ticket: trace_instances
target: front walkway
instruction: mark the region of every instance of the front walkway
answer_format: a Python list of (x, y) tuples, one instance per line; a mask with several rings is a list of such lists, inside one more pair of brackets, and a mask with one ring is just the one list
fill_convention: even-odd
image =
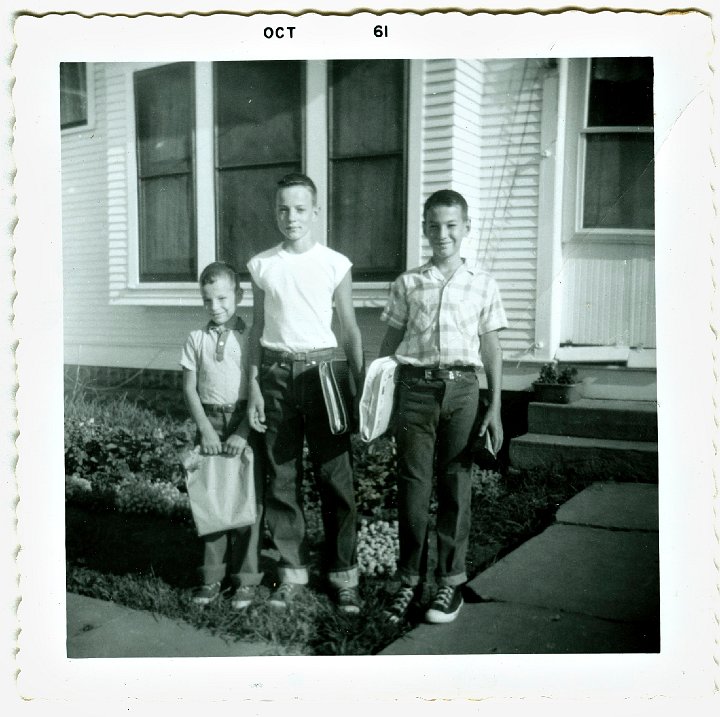
[(505, 654), (659, 652), (659, 575), (657, 485), (629, 483), (595, 483), (559, 508), (554, 524), (467, 583), (465, 605), (455, 622), (448, 625), (420, 625), (380, 653), (387, 655), (424, 654)]

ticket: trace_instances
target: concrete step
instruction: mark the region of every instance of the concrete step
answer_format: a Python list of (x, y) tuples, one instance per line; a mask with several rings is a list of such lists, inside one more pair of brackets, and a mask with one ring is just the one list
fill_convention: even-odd
[(560, 468), (571, 466), (575, 469), (589, 475), (594, 475), (601, 479), (609, 478), (634, 479), (649, 482), (657, 482), (658, 474), (658, 450), (656, 442), (644, 441), (633, 441), (528, 433), (510, 440), (510, 461), (512, 466), (519, 469)]
[(532, 433), (587, 437), (633, 441), (657, 441), (657, 409), (655, 401), (639, 401), (591, 399), (582, 399), (570, 404), (558, 404), (531, 402), (528, 407), (528, 431)]

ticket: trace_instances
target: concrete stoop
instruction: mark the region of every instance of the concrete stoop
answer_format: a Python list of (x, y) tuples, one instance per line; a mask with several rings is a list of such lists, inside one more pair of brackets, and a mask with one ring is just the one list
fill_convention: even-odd
[(582, 399), (570, 404), (556, 404), (532, 402), (528, 405), (528, 432), (533, 433), (634, 441), (656, 442), (658, 434), (657, 429), (657, 410), (655, 402), (590, 399)]
[(614, 477), (624, 477), (656, 482), (658, 474), (657, 415), (656, 402), (590, 399), (584, 399), (570, 404), (556, 404), (531, 402), (528, 407), (528, 433), (512, 439), (510, 446), (510, 461), (514, 467), (524, 469), (551, 468), (569, 466), (585, 472)]

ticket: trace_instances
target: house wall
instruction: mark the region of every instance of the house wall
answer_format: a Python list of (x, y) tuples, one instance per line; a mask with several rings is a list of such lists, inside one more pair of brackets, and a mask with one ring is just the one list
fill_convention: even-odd
[[(539, 148), (544, 62), (534, 60), (436, 60), (424, 62), (422, 79), (421, 166), (420, 196), (410, 197), (420, 213), (425, 195), (448, 186), (464, 193), (471, 207), (472, 232), (464, 248), (465, 254), (482, 262), (498, 280), (511, 327), (501, 335), (507, 360), (514, 362), (533, 345), (538, 204)], [(128, 189), (127, 158), (134, 149), (128, 141), (129, 97), (120, 66), (97, 63), (93, 76), (96, 107), (95, 124), (90, 130), (62, 135), (65, 364), (167, 369), (177, 368), (178, 350), (189, 330), (205, 322), (201, 306), (148, 306), (111, 303), (111, 298), (123, 289), (127, 274), (130, 193)], [(377, 308), (360, 308), (357, 313), (368, 354), (375, 355), (384, 331)], [(409, 237), (419, 263), (429, 257), (431, 251), (421, 236)], [(242, 309), (242, 315), (249, 320), (249, 310)]]

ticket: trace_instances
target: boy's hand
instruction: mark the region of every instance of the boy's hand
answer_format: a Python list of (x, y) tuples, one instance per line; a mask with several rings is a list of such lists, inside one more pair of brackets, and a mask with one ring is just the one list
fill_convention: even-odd
[(232, 456), (237, 456), (242, 452), (247, 445), (247, 435), (244, 436), (239, 432), (230, 435), (225, 442), (224, 449), (225, 454)]
[(201, 432), (201, 445), (202, 453), (208, 455), (220, 455), (223, 451), (222, 444), (216, 431), (212, 427)]
[(489, 430), (492, 443), (493, 452), (496, 456), (502, 445), (504, 436), (499, 409), (495, 409), (488, 407), (478, 432), (478, 437), (484, 437), (487, 430)]
[(263, 434), (266, 430), (264, 404), (264, 400), (258, 383), (251, 383), (250, 387), (247, 410), (248, 421), (250, 428)]

